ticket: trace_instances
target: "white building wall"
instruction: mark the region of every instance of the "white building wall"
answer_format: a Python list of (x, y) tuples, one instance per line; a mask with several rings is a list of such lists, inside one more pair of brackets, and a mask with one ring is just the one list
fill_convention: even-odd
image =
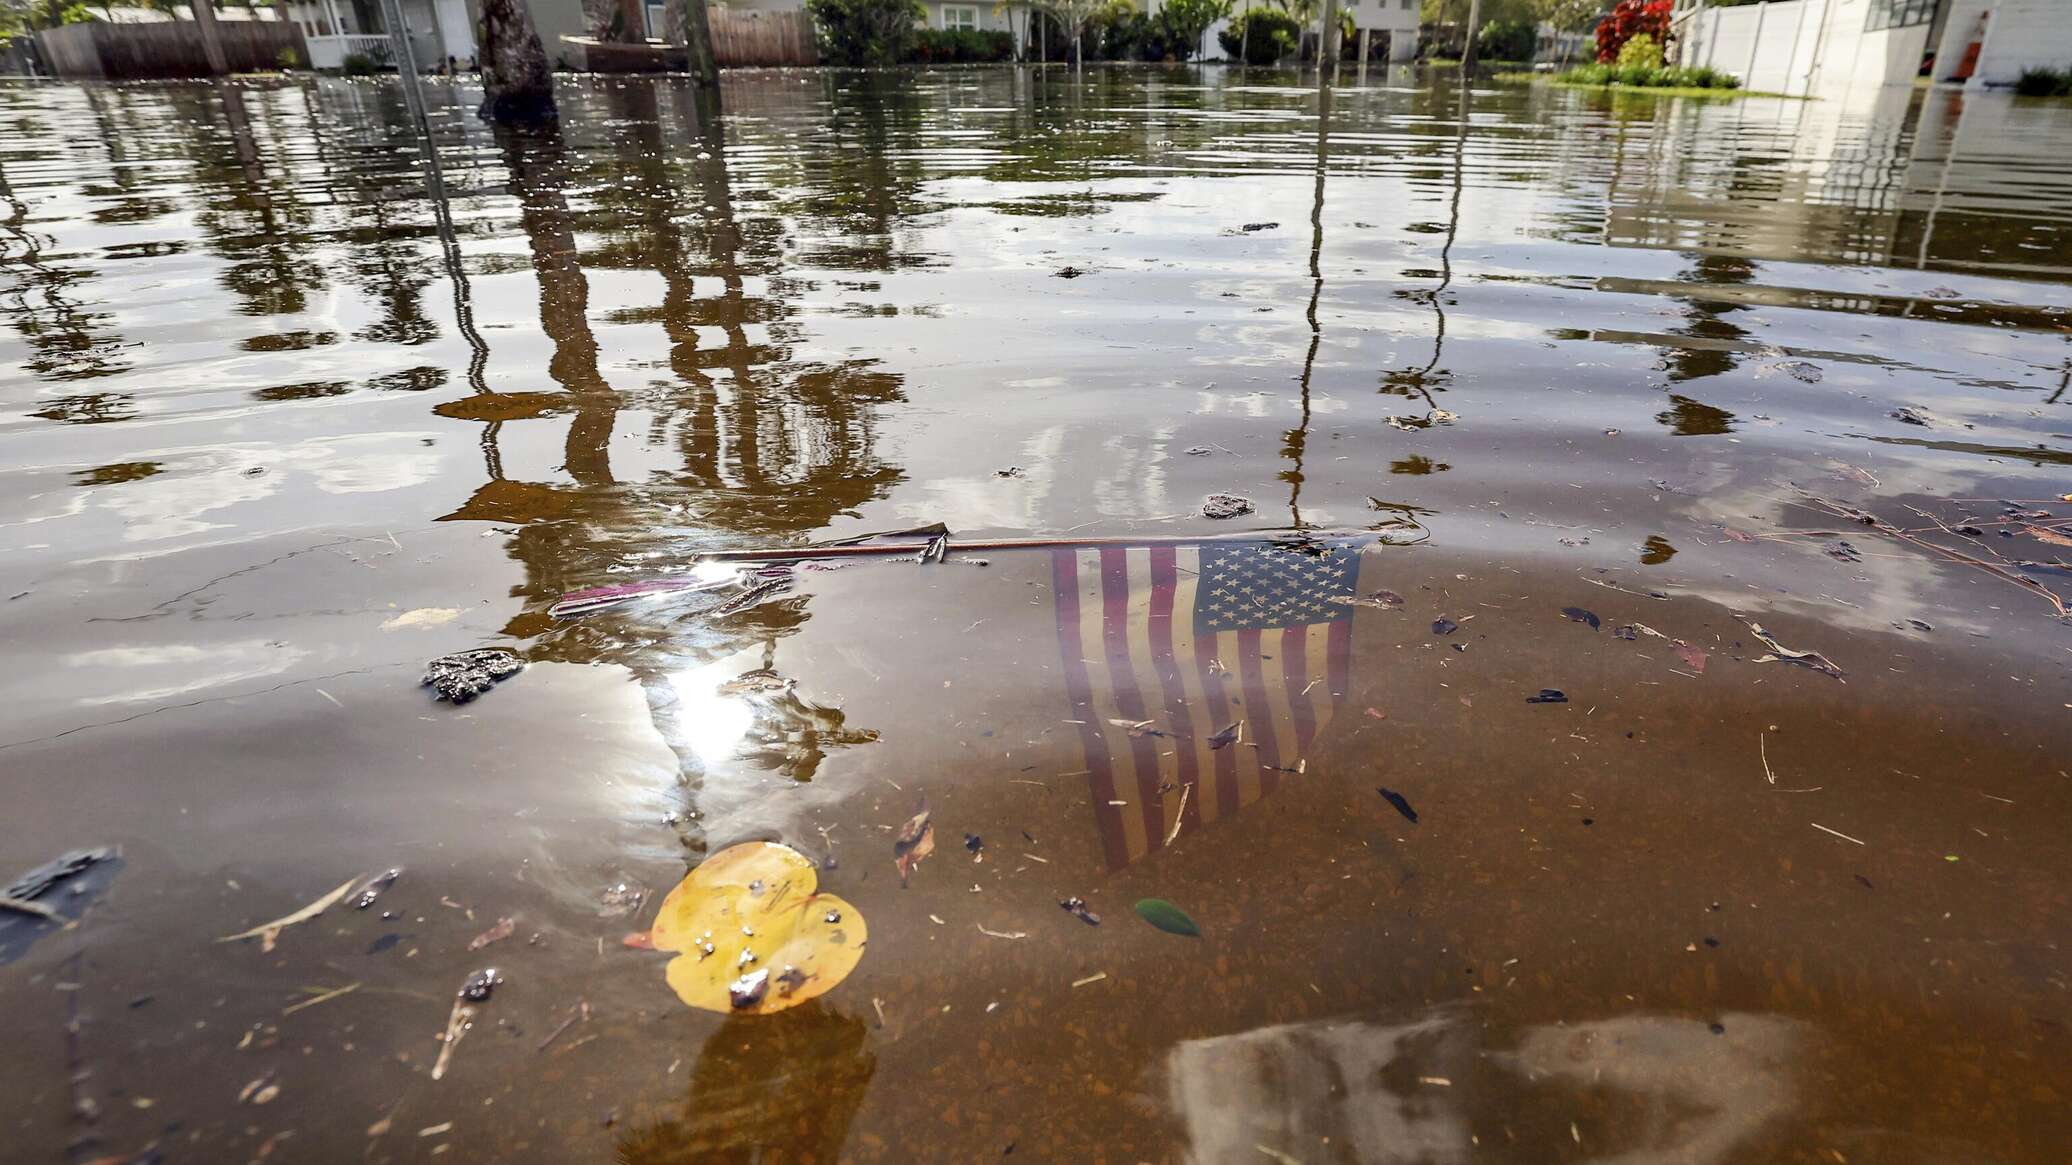
[[(2072, 5), (2063, 0), (1953, 0), (1934, 72), (1941, 80), (1958, 68), (1969, 44), (1976, 41), (1982, 46), (1971, 84), (1975, 86), (2013, 85), (2024, 71), (2035, 68), (2072, 68)], [(1982, 39), (1977, 29), (1983, 17), (1985, 25)]]
[(1866, 32), (1871, 0), (1794, 0), (1723, 8), (1707, 7), (1680, 24), (1679, 63), (1710, 67), (1736, 76), (1747, 89), (1809, 96), (1857, 88), (1912, 83), (1927, 43), (1928, 24)]

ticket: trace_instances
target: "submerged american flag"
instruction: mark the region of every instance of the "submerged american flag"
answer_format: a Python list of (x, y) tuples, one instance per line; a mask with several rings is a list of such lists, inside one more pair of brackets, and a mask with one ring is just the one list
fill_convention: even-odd
[[(1176, 821), (1187, 831), (1233, 814), (1270, 793), (1295, 770), (1347, 691), (1353, 606), (1339, 601), (1355, 595), (1359, 547), (1344, 543), (1283, 544), (1233, 541), (1175, 545), (1063, 548), (1053, 552), (1053, 578), (1061, 653), (1108, 865), (1116, 870), (1163, 846)], [(1211, 750), (1210, 736), (1242, 719), (1242, 740)], [(1132, 734), (1129, 726), (1146, 721), (1151, 732)]]

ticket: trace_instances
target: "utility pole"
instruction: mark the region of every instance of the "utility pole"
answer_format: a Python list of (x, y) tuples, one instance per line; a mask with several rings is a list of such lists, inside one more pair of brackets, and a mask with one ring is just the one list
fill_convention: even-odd
[(1466, 42), (1463, 52), (1461, 67), (1464, 79), (1473, 70), (1477, 58), (1477, 35), (1480, 22), (1479, 17), (1481, 0), (1471, 0), (1466, 31)]
[(1339, 54), (1340, 25), (1338, 0), (1324, 0), (1318, 48), (1319, 54), (1319, 75), (1322, 83), (1328, 85), (1335, 77)]
[(436, 158), (436, 148), (430, 136), (427, 112), (420, 84), (419, 68), (409, 30), (401, 10), (400, 0), (381, 0), (382, 19), (387, 27), (400, 83), (404, 93), (407, 108), (424, 149)]
[(212, 0), (190, 0), (191, 11), (201, 37), (209, 71), (212, 76), (221, 76), (230, 73), (227, 59), (219, 34)]

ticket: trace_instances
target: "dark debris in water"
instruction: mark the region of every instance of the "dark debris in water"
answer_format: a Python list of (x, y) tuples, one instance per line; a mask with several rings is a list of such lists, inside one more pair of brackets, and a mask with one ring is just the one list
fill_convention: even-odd
[(457, 993), (459, 998), (472, 1002), (483, 1002), (490, 998), (496, 988), (505, 981), (493, 966), (476, 971), (469, 975)]
[(524, 669), (524, 662), (514, 653), (505, 649), (488, 648), (463, 651), (436, 658), (428, 663), (420, 685), (433, 687), (437, 697), (458, 704), (465, 703), (488, 691), (498, 683)]
[(1214, 493), (1205, 498), (1201, 506), (1201, 512), (1204, 517), (1217, 520), (1225, 520), (1252, 513), (1255, 509), (1254, 503), (1243, 496), (1224, 493)]
[(1418, 823), (1420, 817), (1404, 796), (1399, 793), (1386, 788), (1377, 786), (1376, 790), (1379, 795), (1407, 819), (1412, 825)]
[(1526, 703), (1537, 704), (1567, 703), (1570, 699), (1565, 693), (1558, 689), (1544, 688), (1539, 691), (1537, 695), (1526, 697)]
[(1459, 629), (1459, 624), (1447, 617), (1441, 616), (1432, 623), (1432, 632), (1436, 635), (1445, 636)]
[(1097, 926), (1101, 923), (1099, 915), (1093, 912), (1082, 898), (1074, 896), (1061, 900), (1059, 904), (1061, 908), (1089, 925)]
[(1586, 624), (1593, 630), (1598, 630), (1601, 626), (1601, 620), (1598, 615), (1584, 608), (1570, 606), (1562, 609), (1563, 616), (1571, 621)]
[(1861, 554), (1847, 540), (1837, 539), (1823, 545), (1822, 549), (1825, 554), (1840, 561), (1849, 562), (1862, 562)]
[(69, 851), (50, 861), (23, 873), (6, 886), (3, 896), (20, 907), (0, 908), (0, 966), (22, 958), (35, 942), (81, 916), (106, 890), (123, 865), (118, 847), (96, 847)]
[(354, 908), (363, 910), (371, 907), (383, 892), (392, 885), (404, 873), (401, 867), (390, 869), (368, 881), (351, 899), (351, 904)]
[(1888, 414), (1891, 418), (1907, 424), (1925, 427), (1931, 425), (1929, 415), (1926, 411), (1913, 406), (1903, 406), (1893, 410)]

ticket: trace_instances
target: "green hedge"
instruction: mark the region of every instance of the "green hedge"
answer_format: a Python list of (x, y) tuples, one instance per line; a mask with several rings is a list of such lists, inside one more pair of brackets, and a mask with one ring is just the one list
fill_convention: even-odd
[(2023, 72), (2017, 81), (2014, 92), (2019, 96), (2040, 97), (2053, 97), (2072, 96), (2072, 69), (2033, 68)]
[(1697, 68), (1592, 63), (1576, 67), (1559, 75), (1557, 79), (1565, 83), (1598, 86), (1711, 89), (1732, 90), (1740, 87), (1740, 81), (1732, 75), (1701, 67)]
[(1013, 57), (1013, 37), (1008, 31), (924, 28), (917, 30), (906, 59), (921, 63), (962, 63), (1007, 61)]
[(1228, 26), (1218, 33), (1219, 44), (1234, 58), (1243, 50), (1245, 63), (1251, 65), (1269, 65), (1294, 52), (1298, 43), (1301, 25), (1285, 12), (1276, 9), (1252, 8), (1232, 19)]

